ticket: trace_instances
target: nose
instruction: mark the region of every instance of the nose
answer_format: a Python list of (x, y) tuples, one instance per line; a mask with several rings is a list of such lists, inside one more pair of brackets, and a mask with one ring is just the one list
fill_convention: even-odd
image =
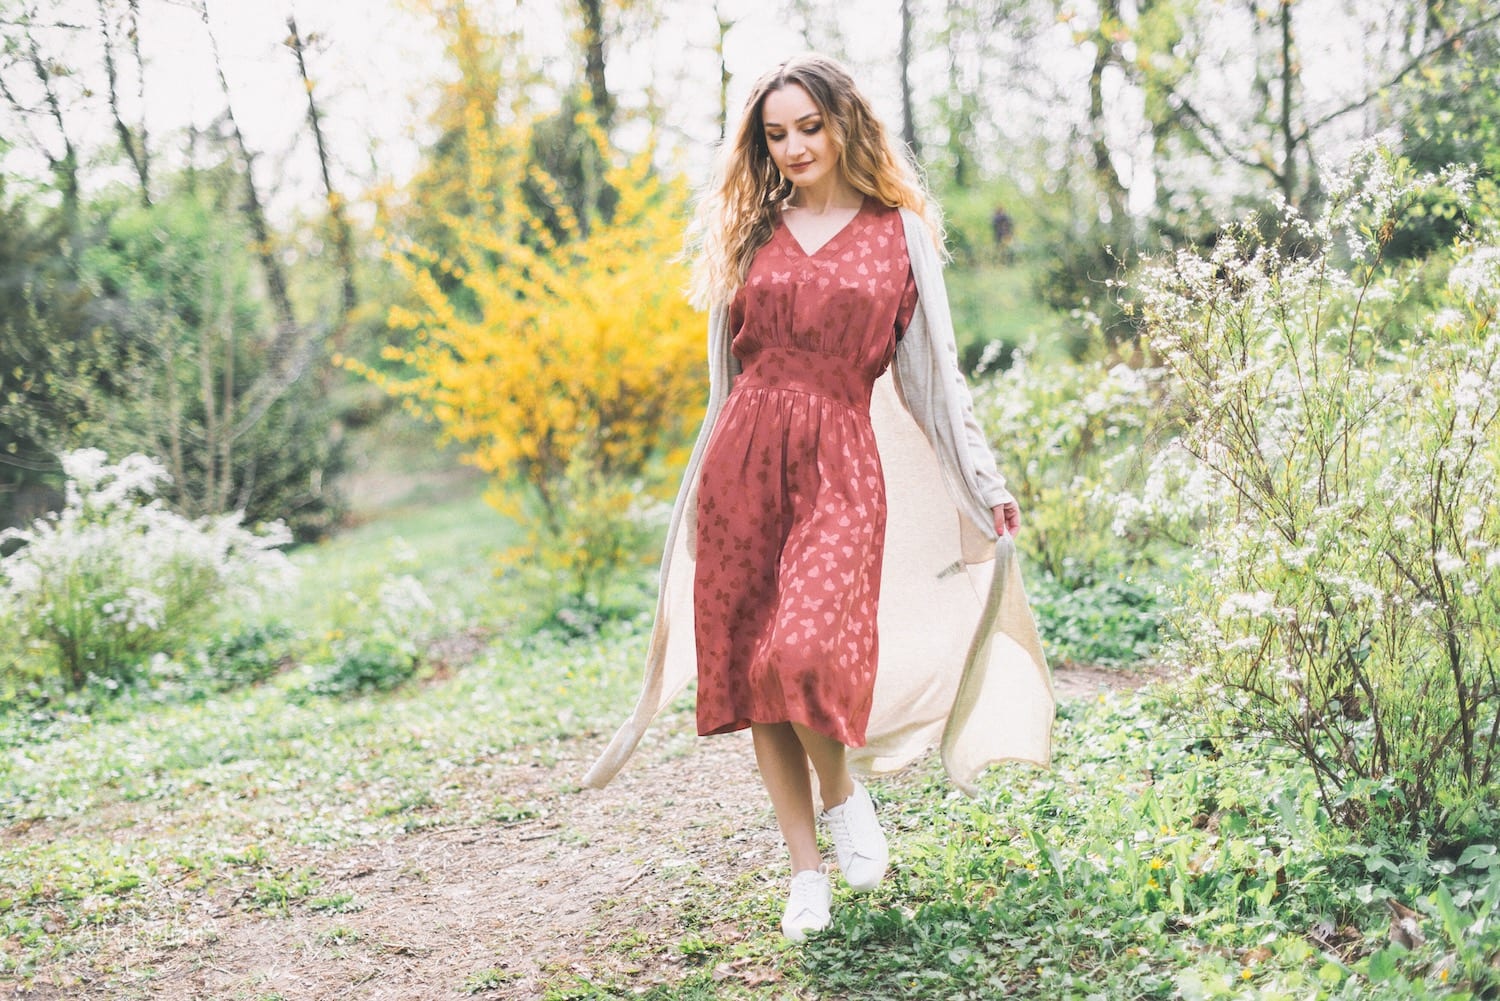
[(786, 150), (789, 157), (794, 157), (803, 151), (804, 145), (797, 133), (794, 133), (788, 138)]

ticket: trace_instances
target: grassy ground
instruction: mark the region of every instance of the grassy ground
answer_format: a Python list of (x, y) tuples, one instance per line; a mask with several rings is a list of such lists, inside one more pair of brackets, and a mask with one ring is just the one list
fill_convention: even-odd
[[(36, 998), (625, 998), (950, 998), (1203, 999), (1494, 998), (1500, 995), (1500, 861), (1493, 846), (1475, 846), (1461, 858), (1427, 858), (1418, 845), (1359, 845), (1326, 825), (1305, 774), (1268, 750), (1189, 731), (1155, 698), (1124, 694), (1065, 677), (1054, 770), (996, 769), (973, 801), (954, 792), (931, 762), (874, 786), (895, 855), (889, 882), (867, 898), (839, 893), (835, 926), (804, 948), (788, 947), (775, 931), (786, 867), (744, 737), (696, 740), (686, 702), (655, 728), (628, 771), (601, 793), (580, 791), (576, 781), (632, 702), (645, 638), (639, 618), (566, 640), (519, 625), (526, 596), (493, 579), (493, 557), (509, 534), (469, 488), (433, 506), (405, 508), (295, 556), (304, 571), (299, 591), (270, 611), (294, 631), (297, 657), (266, 682), (223, 692), (185, 686), (129, 693), (107, 704), (5, 719), (0, 736), (0, 976)], [(411, 577), (432, 602), (422, 631), (423, 667), (387, 691), (314, 692), (343, 636), (376, 628), (393, 582)]]

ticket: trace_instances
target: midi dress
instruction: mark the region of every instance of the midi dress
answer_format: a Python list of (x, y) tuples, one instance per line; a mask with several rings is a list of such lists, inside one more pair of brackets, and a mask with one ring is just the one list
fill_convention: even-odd
[(781, 219), (755, 258), (730, 308), (731, 350), (742, 366), (704, 453), (697, 497), (694, 626), (698, 670), (697, 721), (699, 734), (730, 732), (757, 723), (797, 722), (853, 748), (863, 746), (872, 702), (878, 653), (877, 616), (887, 511), (884, 479), (870, 417), (871, 387), (892, 362), (899, 337), (916, 309), (917, 293), (899, 210), (867, 197), (853, 219), (813, 253), (806, 252)]

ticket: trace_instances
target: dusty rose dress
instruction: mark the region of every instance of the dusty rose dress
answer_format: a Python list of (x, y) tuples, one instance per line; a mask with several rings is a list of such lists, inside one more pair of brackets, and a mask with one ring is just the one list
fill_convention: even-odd
[(698, 670), (697, 719), (700, 734), (722, 733), (757, 723), (798, 722), (852, 747), (863, 746), (873, 693), (878, 647), (876, 623), (886, 515), (885, 486), (869, 415), (871, 387), (893, 359), (897, 338), (913, 315), (917, 297), (899, 212), (868, 197), (854, 219), (814, 253), (806, 253), (783, 223), (757, 255), (730, 312), (731, 349), (742, 366), (703, 457), (696, 522), (695, 631)]

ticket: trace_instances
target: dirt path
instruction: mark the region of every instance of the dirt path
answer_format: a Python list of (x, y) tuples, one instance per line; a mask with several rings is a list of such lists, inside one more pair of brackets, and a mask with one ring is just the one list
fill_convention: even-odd
[[(514, 822), (417, 832), (392, 841), (321, 853), (301, 848), (278, 853), (278, 863), (317, 871), (320, 899), (349, 893), (352, 909), (342, 913), (294, 905), (285, 917), (248, 911), (226, 891), (196, 900), (172, 920), (123, 926), (98, 953), (63, 964), (82, 971), (65, 987), (38, 987), (28, 998), (244, 999), (410, 1001), (463, 996), (482, 983), (485, 998), (533, 999), (568, 974), (628, 976), (642, 987), (679, 977), (688, 959), (679, 945), (689, 926), (718, 944), (763, 934), (777, 919), (771, 887), (784, 867), (780, 842), (758, 781), (747, 733), (702, 741), (690, 735), (690, 721), (676, 720), (654, 729), (629, 767), (605, 791), (580, 791), (574, 786), (604, 738), (558, 745), (548, 760), (513, 766), (497, 776), (511, 802), (526, 805)], [(714, 913), (695, 913), (716, 887), (767, 899), (765, 916), (748, 927)], [(1134, 683), (1135, 677), (1111, 672), (1069, 670), (1056, 672), (1058, 695), (1067, 700)], [(775, 982), (773, 962), (723, 966), (718, 973), (750, 983)], [(113, 987), (98, 986), (105, 970)]]

